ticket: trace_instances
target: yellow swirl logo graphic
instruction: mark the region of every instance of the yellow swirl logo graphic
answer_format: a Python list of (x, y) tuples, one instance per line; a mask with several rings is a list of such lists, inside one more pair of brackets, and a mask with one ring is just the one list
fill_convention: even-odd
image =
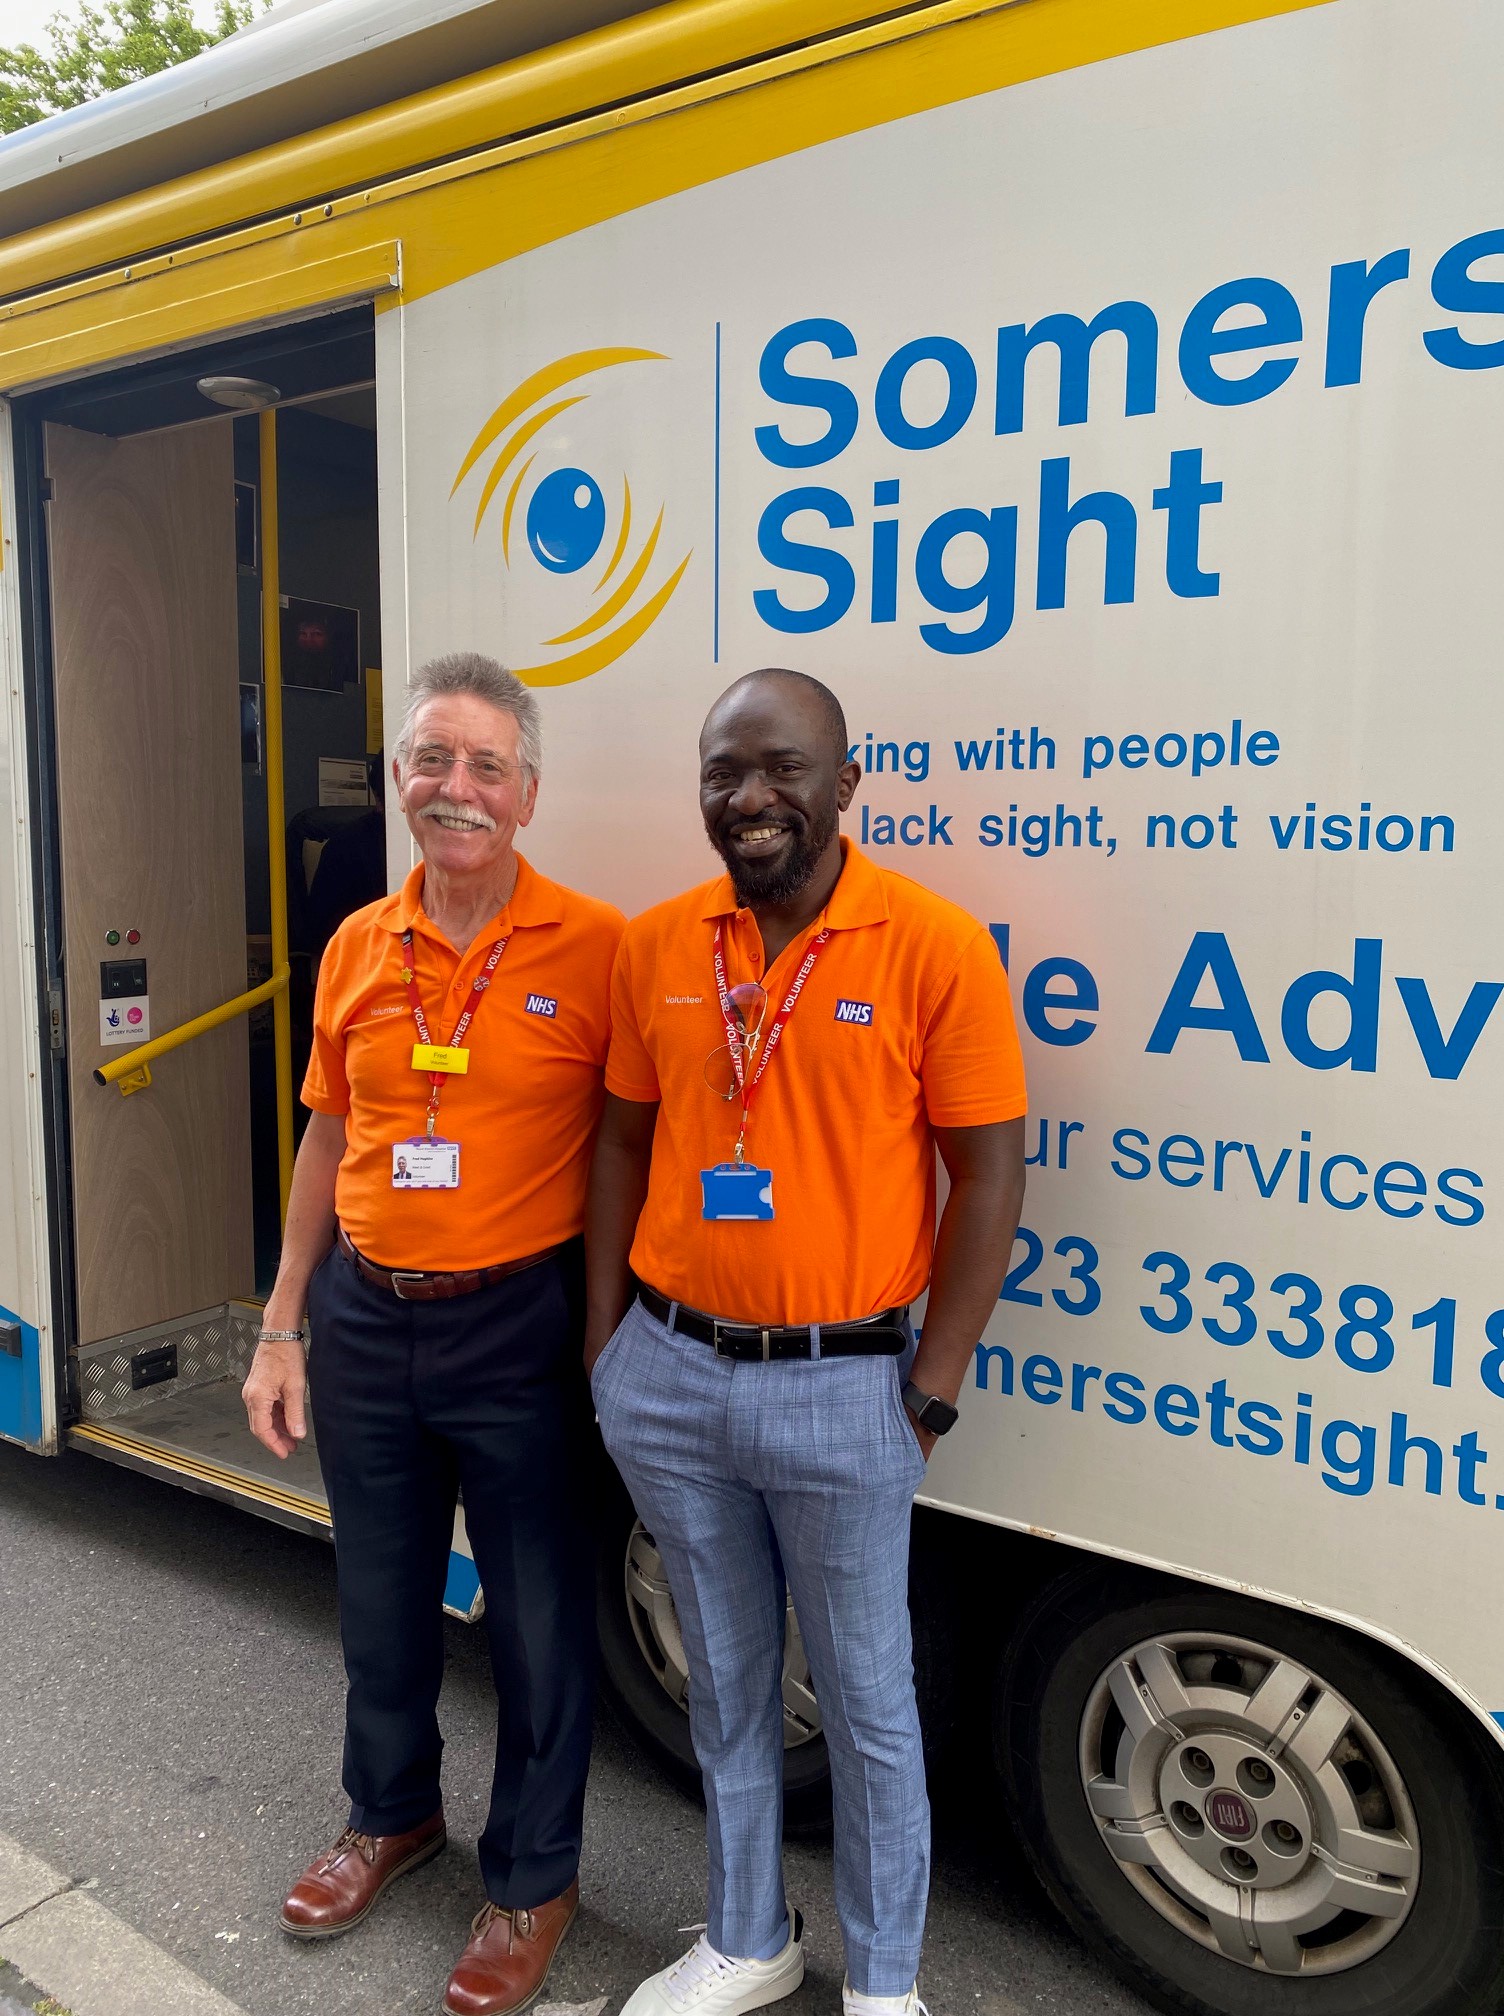
[[(529, 376), (497, 406), (470, 446), (451, 488), (451, 499), (494, 448), (475, 509), (473, 538), (478, 534), (508, 474), (530, 448), (513, 475), (501, 505), (500, 540), (504, 568), (523, 564), (525, 555), (552, 576), (570, 576), (586, 569), (606, 545), (610, 512), (602, 486), (591, 472), (570, 462), (549, 467), (547, 429), (567, 411), (586, 402), (589, 392), (566, 390), (586, 376), (613, 367), (668, 360), (661, 353), (637, 348), (598, 348), (569, 354)], [(626, 653), (662, 614), (687, 569), (692, 550), (655, 586), (649, 586), (664, 521), (663, 507), (632, 556), (633, 505), (629, 479), (622, 474), (614, 542), (606, 564), (587, 592), (594, 603), (573, 626), (543, 641), (542, 649), (562, 654), (535, 664), (513, 668), (520, 679), (533, 686), (569, 684), (594, 674)]]

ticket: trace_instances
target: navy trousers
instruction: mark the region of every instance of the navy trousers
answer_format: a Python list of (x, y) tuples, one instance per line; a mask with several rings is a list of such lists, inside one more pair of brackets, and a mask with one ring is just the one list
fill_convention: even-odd
[(560, 1255), (486, 1289), (442, 1302), (406, 1303), (364, 1280), (336, 1248), (321, 1265), (310, 1287), (310, 1388), (318, 1451), (333, 1518), (341, 1628), (348, 1685), (343, 1781), (354, 1827), (376, 1835), (404, 1832), (441, 1805), (438, 1702), (444, 1662), (442, 1604), (457, 1496), (462, 1491), (468, 1535), (485, 1593), (485, 1621), (500, 1710), (490, 1810), (478, 1851), (487, 1894), (499, 1906), (534, 1907), (561, 1893), (577, 1875), (591, 1734), (595, 1656), (589, 1495), (593, 1427), (580, 1362), (584, 1280), (578, 1241)]

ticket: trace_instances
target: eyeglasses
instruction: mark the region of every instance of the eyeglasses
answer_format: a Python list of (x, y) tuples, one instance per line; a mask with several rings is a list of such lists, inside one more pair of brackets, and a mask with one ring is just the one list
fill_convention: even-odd
[(434, 745), (416, 750), (409, 765), (411, 773), (432, 780), (446, 779), (457, 764), (467, 768), (473, 781), (483, 786), (503, 785), (517, 773), (515, 767), (499, 759), (484, 756), (471, 759), (461, 757)]
[(726, 990), (738, 1023), (737, 1034), (713, 1051), (705, 1061), (704, 1077), (711, 1090), (728, 1102), (737, 1096), (739, 1088), (733, 1045), (740, 1058), (744, 1075), (754, 1059), (768, 1005), (767, 991), (758, 982), (740, 982)]

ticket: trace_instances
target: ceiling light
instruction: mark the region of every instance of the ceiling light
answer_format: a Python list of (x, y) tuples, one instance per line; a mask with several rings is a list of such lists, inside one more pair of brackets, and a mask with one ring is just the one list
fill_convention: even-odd
[(276, 404), (281, 396), (278, 388), (266, 382), (239, 376), (204, 376), (197, 381), (197, 389), (205, 398), (222, 407), (248, 411), (262, 409)]

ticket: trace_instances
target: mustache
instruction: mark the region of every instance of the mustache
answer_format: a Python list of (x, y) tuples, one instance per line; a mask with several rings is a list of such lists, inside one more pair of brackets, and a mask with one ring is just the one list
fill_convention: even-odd
[(420, 820), (444, 817), (463, 821), (481, 830), (496, 831), (497, 822), (480, 808), (463, 807), (438, 801), (432, 801), (417, 814)]

